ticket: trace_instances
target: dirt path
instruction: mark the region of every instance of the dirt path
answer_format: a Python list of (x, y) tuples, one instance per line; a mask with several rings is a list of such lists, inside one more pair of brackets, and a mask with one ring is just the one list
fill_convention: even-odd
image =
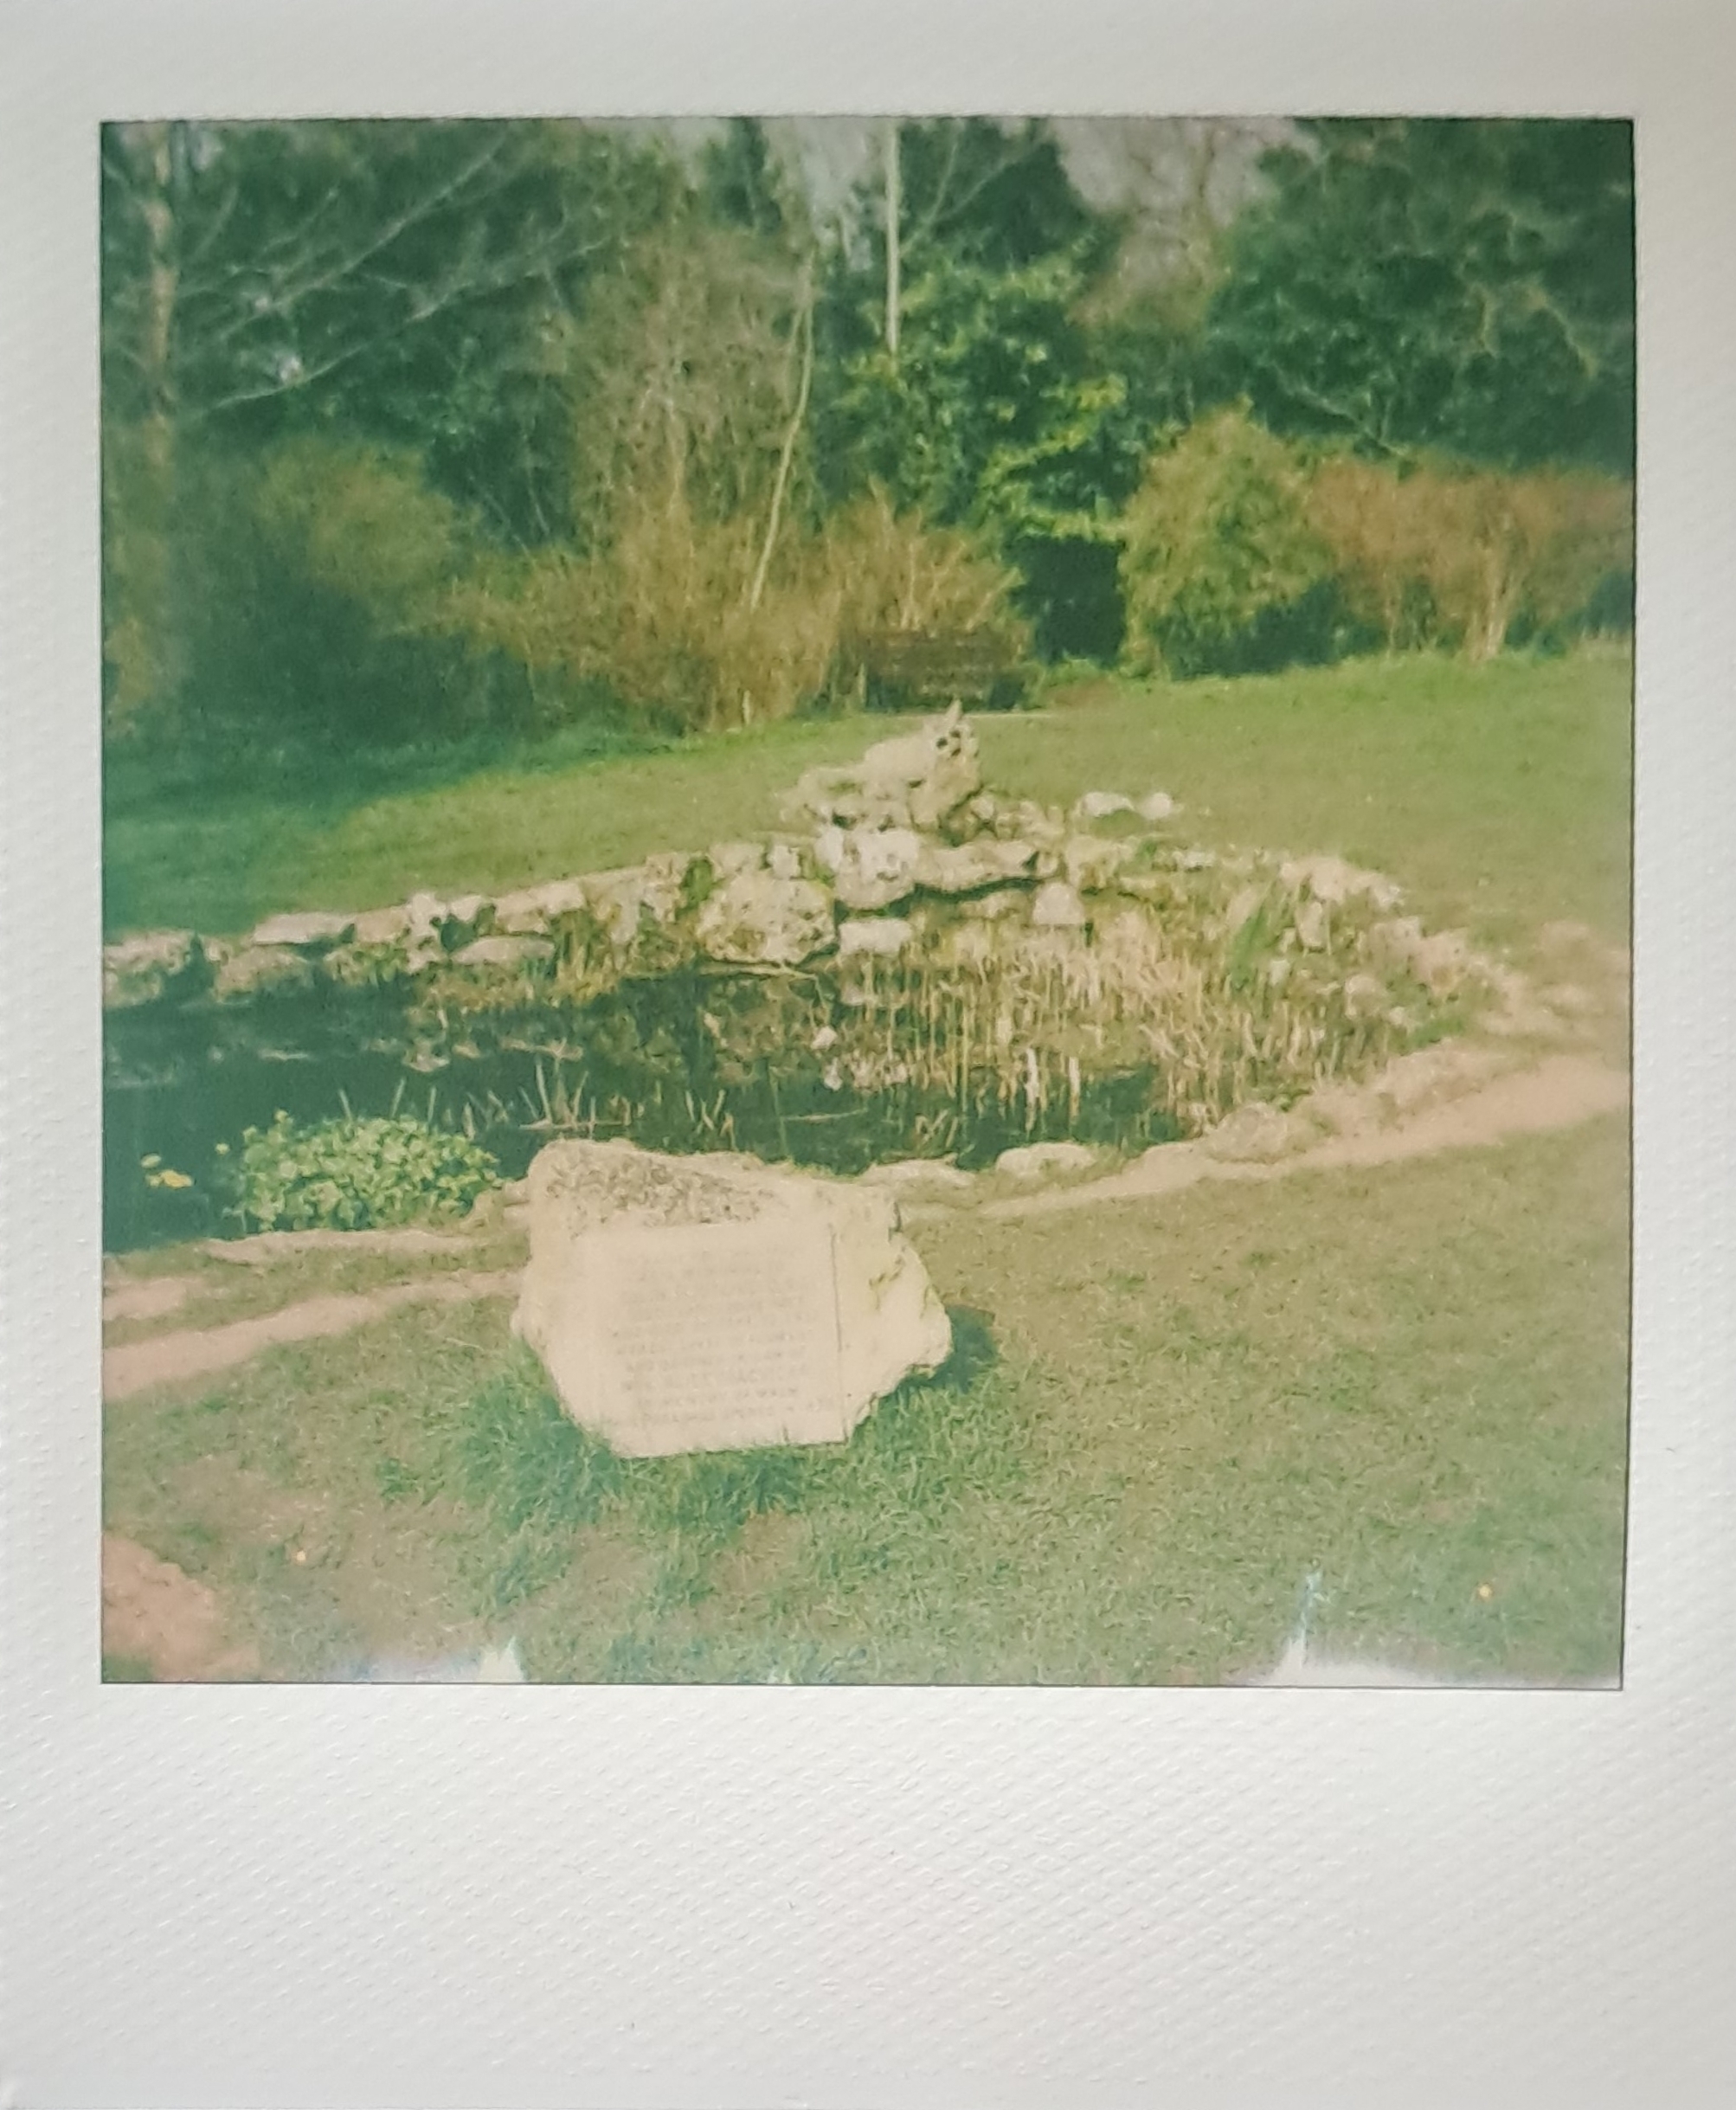
[(1293, 1155), (1263, 1162), (1216, 1158), (1206, 1141), (1158, 1146), (1120, 1174), (1051, 1192), (1000, 1199), (983, 1205), (982, 1214), (995, 1218), (1014, 1218), (1180, 1191), (1206, 1180), (1269, 1180), (1301, 1171), (1383, 1165), (1455, 1148), (1495, 1144), (1511, 1137), (1559, 1129), (1627, 1106), (1630, 1083), (1627, 1075), (1593, 1058), (1566, 1054), (1551, 1057), (1534, 1067), (1504, 1074), (1441, 1103), (1425, 1106), (1386, 1126), (1353, 1127)]
[(516, 1271), (458, 1273), (428, 1281), (400, 1283), (363, 1293), (330, 1295), (306, 1299), (271, 1314), (203, 1329), (183, 1329), (106, 1349), (102, 1366), (105, 1401), (120, 1401), (156, 1386), (209, 1375), (243, 1362), (268, 1347), (344, 1334), (403, 1306), (421, 1303), (449, 1303), (517, 1296), (519, 1278)]

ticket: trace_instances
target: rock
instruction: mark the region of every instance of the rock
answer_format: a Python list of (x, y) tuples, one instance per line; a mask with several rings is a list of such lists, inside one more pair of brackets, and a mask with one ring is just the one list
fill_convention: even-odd
[(495, 934), (474, 941), (453, 955), (453, 964), (463, 968), (524, 967), (553, 959), (556, 949), (549, 939), (530, 935)]
[(1372, 924), (1365, 935), (1361, 947), (1378, 972), (1410, 972), (1413, 956), (1424, 940), (1420, 920), (1412, 917), (1390, 919)]
[(860, 1183), (902, 1191), (913, 1188), (938, 1188), (961, 1192), (974, 1187), (974, 1175), (943, 1161), (914, 1159), (873, 1166), (859, 1175)]
[(312, 987), (316, 981), (316, 968), (304, 955), (290, 948), (246, 946), (226, 959), (216, 973), (212, 992), (219, 1000), (303, 992)]
[(871, 1186), (818, 1179), (738, 1156), (664, 1156), (622, 1142), (559, 1142), (541, 1151), (529, 1173), (530, 1255), (512, 1326), (542, 1360), (567, 1413), (627, 1456), (845, 1441), (874, 1405), (913, 1373), (936, 1370), (951, 1351), (950, 1325), (917, 1255), (899, 1231), (895, 1197)]
[(642, 867), (614, 868), (589, 877), (586, 890), (587, 904), (603, 927), (617, 953), (631, 949), (639, 936), (642, 912), (646, 905), (646, 881)]
[(717, 879), (727, 879), (744, 872), (757, 872), (764, 867), (766, 858), (765, 846), (761, 843), (732, 841), (712, 845), (704, 854), (713, 873)]
[(1075, 887), (1058, 878), (1041, 886), (1032, 903), (1031, 922), (1038, 929), (1081, 929), (1088, 922), (1085, 906)]
[(1365, 940), (1367, 955), (1378, 971), (1405, 971), (1437, 996), (1452, 994), (1481, 963), (1463, 930), (1424, 935), (1418, 917), (1391, 919), (1371, 926)]
[(1138, 809), (1134, 800), (1122, 793), (1093, 790), (1085, 792), (1075, 803), (1073, 813), (1077, 819), (1085, 821), (1104, 819), (1121, 813), (1136, 813)]
[(780, 878), (766, 872), (742, 872), (709, 896), (699, 912), (696, 933), (700, 948), (709, 957), (737, 964), (793, 967), (833, 949), (836, 941), (831, 898), (824, 888), (809, 880)]
[(1334, 906), (1342, 905), (1353, 898), (1363, 897), (1383, 912), (1396, 906), (1402, 896), (1398, 885), (1384, 875), (1352, 865), (1336, 856), (1318, 855), (1285, 861), (1280, 867), (1279, 878), (1287, 889)]
[(449, 951), (461, 947), (484, 933), (492, 917), (492, 904), (476, 894), (449, 902), (426, 891), (413, 895), (404, 907), (411, 964), (432, 963), (439, 949)]
[(1051, 1173), (1083, 1169), (1094, 1163), (1096, 1155), (1087, 1145), (1063, 1140), (1013, 1148), (1001, 1153), (995, 1161), (995, 1171), (1021, 1180), (1045, 1176)]
[(678, 918), (685, 902), (688, 877), (698, 859), (689, 852), (658, 852), (647, 857), (640, 865), (642, 911), (660, 929), (667, 929)]
[(1357, 972), (1347, 978), (1344, 986), (1344, 996), (1347, 1013), (1354, 1020), (1370, 1019), (1380, 1013), (1386, 1003), (1386, 991), (1379, 978), (1368, 974)]
[(1201, 1139), (1201, 1147), (1209, 1158), (1225, 1162), (1273, 1162), (1307, 1147), (1315, 1138), (1315, 1125), (1304, 1116), (1292, 1115), (1259, 1101), (1249, 1101), (1236, 1109)]
[(1440, 996), (1452, 994), (1478, 968), (1479, 961), (1464, 931), (1452, 930), (1429, 935), (1412, 955), (1412, 970), (1433, 995)]
[(1001, 840), (989, 836), (955, 846), (922, 843), (915, 866), (915, 884), (927, 891), (953, 896), (973, 893), (987, 888), (1000, 887), (1028, 872), (1037, 854), (1032, 845), (1015, 839)]
[(543, 936), (555, 918), (582, 910), (588, 904), (583, 879), (569, 878), (550, 882), (498, 897), (494, 904), (495, 930), (506, 936)]
[(302, 951), (320, 953), (347, 942), (356, 936), (356, 919), (335, 914), (309, 912), (282, 914), (268, 918), (255, 928), (249, 941), (254, 946), (272, 947), (286, 946)]
[(1294, 925), (1298, 941), (1306, 951), (1321, 951), (1327, 948), (1328, 938), (1328, 912), (1325, 904), (1317, 899), (1308, 898), (1299, 903), (1294, 919)]
[(996, 835), (1003, 839), (1028, 841), (1039, 851), (1058, 852), (1064, 846), (1069, 830), (1059, 808), (1047, 808), (1027, 798), (999, 807), (993, 826)]
[(856, 827), (839, 833), (836, 860), (831, 866), (834, 890), (840, 904), (852, 910), (868, 910), (891, 906), (905, 898), (914, 890), (918, 861), (924, 847), (919, 836), (909, 827)]
[(1132, 855), (1132, 845), (1125, 840), (1100, 839), (1081, 834), (1069, 839), (1064, 852), (1064, 866), (1068, 884), (1079, 892), (1101, 891), (1113, 884), (1115, 876)]
[(1173, 798), (1167, 792), (1155, 790), (1143, 796), (1137, 803), (1135, 809), (1140, 818), (1151, 824), (1160, 823), (1171, 818), (1180, 810)]
[(942, 717), (928, 719), (919, 731), (875, 744), (852, 768), (809, 769), (781, 802), (789, 820), (933, 829), (981, 788), (981, 775), (976, 740), (956, 703)]
[(396, 905), (363, 912), (354, 918), (353, 939), (356, 944), (371, 946), (393, 944), (407, 936), (410, 930), (410, 916), (407, 904)]
[(1183, 850), (1175, 859), (1177, 868), (1185, 872), (1195, 872), (1215, 869), (1219, 861), (1217, 853), (1206, 848), (1195, 846)]
[(794, 846), (786, 843), (776, 843), (769, 847), (766, 859), (767, 867), (775, 878), (792, 880), (801, 876), (800, 857)]
[(123, 1008), (158, 1000), (164, 997), (193, 994), (209, 981), (208, 961), (199, 939), (191, 930), (164, 930), (138, 935), (103, 948), (102, 1001), (105, 1008)]
[(905, 950), (916, 937), (915, 927), (906, 919), (890, 917), (845, 920), (839, 925), (837, 935), (839, 957), (846, 959), (859, 955), (892, 957)]
[(997, 922), (1019, 914), (1025, 907), (1028, 897), (1020, 890), (1010, 888), (966, 897), (960, 904), (961, 912), (965, 916), (979, 922)]
[(487, 898), (477, 893), (453, 898), (448, 904), (448, 923), (483, 934), (492, 925), (492, 903)]

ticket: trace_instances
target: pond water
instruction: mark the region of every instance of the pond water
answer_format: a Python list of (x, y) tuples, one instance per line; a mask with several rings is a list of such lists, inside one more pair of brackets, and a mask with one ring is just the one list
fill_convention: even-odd
[[(112, 1252), (244, 1228), (227, 1210), (224, 1175), (247, 1127), (267, 1127), (280, 1110), (300, 1122), (403, 1110), (473, 1135), (514, 1179), (547, 1141), (561, 1135), (626, 1136), (649, 1148), (678, 1152), (727, 1149), (850, 1174), (904, 1157), (948, 1157), (976, 1169), (1016, 1142), (1069, 1138), (1137, 1149), (1177, 1135), (1148, 1067), (1076, 1076), (1068, 1089), (1030, 1084), (963, 1050), (941, 1084), (936, 1062), (885, 1065), (866, 1083), (843, 1070), (830, 1051), (852, 1022), (826, 978), (694, 970), (622, 985), (585, 1003), (467, 1014), (424, 1015), (389, 994), (335, 991), (241, 1006), (151, 1007), (110, 1014), (105, 1042), (104, 1240)], [(191, 1180), (185, 1187), (151, 1187), (140, 1162), (148, 1156)]]

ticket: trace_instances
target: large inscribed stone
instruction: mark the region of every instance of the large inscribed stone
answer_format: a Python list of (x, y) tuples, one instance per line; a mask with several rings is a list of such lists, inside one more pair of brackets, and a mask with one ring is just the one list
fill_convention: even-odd
[(834, 1251), (830, 1231), (774, 1220), (597, 1232), (580, 1240), (577, 1257), (595, 1314), (597, 1354), (592, 1410), (616, 1450), (639, 1457), (781, 1444), (842, 1443), (850, 1432), (843, 1410)]
[(666, 1156), (618, 1142), (555, 1142), (538, 1155), (528, 1175), (530, 1252), (513, 1328), (540, 1357), (567, 1413), (627, 1456), (841, 1441), (911, 1373), (935, 1371), (951, 1352), (950, 1324), (916, 1252), (900, 1232), (896, 1198), (883, 1189), (786, 1170), (738, 1155)]

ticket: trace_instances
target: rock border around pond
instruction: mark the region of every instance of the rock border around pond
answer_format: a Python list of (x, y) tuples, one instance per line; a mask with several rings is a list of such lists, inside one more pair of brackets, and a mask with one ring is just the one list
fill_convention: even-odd
[(1211, 911), (1226, 945), (1250, 932), (1264, 941), (1274, 984), (1306, 961), (1345, 953), (1344, 1004), (1353, 1014), (1392, 1008), (1395, 982), (1444, 1000), (1473, 982), (1495, 997), (1519, 1030), (1551, 1026), (1518, 977), (1476, 951), (1463, 932), (1429, 933), (1401, 907), (1397, 885), (1336, 858), (1221, 853), (1173, 841), (1167, 829), (1180, 810), (1168, 792), (1087, 792), (1067, 811), (984, 790), (975, 734), (957, 706), (916, 730), (876, 744), (852, 767), (808, 770), (781, 801), (786, 832), (765, 839), (720, 842), (702, 852), (659, 852), (634, 865), (558, 878), (492, 896), (418, 894), (383, 909), (274, 914), (239, 936), (160, 930), (126, 936), (103, 949), (103, 1003), (113, 1013), (153, 1006), (243, 1006), (383, 986), (478, 1008), (593, 994), (615, 982), (694, 965), (730, 970), (860, 972), (880, 962), (977, 968), (995, 955), (1047, 960), (1125, 940), (1128, 917), (1163, 921), (1188, 886), (1214, 897)]

